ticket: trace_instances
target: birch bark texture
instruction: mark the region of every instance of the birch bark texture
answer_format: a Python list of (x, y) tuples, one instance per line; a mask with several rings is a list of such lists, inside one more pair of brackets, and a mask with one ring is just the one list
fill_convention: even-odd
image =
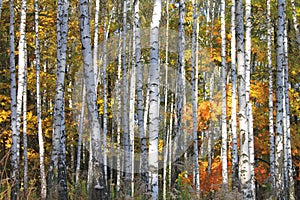
[(9, 28), (10, 46), (10, 96), (11, 102), (10, 106), (11, 112), (11, 122), (12, 136), (11, 157), (11, 176), (12, 184), (14, 184), (17, 186), (11, 191), (12, 195), (11, 197), (13, 200), (18, 198), (17, 197), (19, 176), (19, 168), (18, 170), (19, 162), (19, 144), (18, 142), (19, 134), (17, 130), (17, 92), (16, 77), (15, 56), (15, 48), (14, 44), (15, 40), (15, 30), (14, 26), (15, 22), (14, 13), (14, 0), (10, 0), (10, 24)]
[(41, 199), (44, 200), (46, 199), (46, 194), (47, 189), (46, 178), (44, 160), (45, 160), (44, 155), (44, 142), (43, 138), (42, 125), (41, 98), (41, 94), (40, 89), (41, 89), (40, 84), (40, 53), (39, 36), (39, 32), (38, 34), (39, 28), (39, 7), (38, 0), (35, 0), (34, 3), (35, 23), (35, 43), (36, 47), (35, 51), (36, 63), (35, 62), (36, 68), (36, 86), (37, 106), (37, 115), (38, 131), (39, 151), (39, 164), (40, 168), (41, 186)]
[(67, 186), (66, 158), (66, 148), (65, 144), (66, 140), (65, 119), (65, 97), (64, 93), (65, 85), (66, 58), (67, 44), (68, 22), (68, 10), (69, 4), (67, 0), (58, 0), (57, 25), (57, 61), (56, 86), (56, 91), (54, 101), (54, 108), (52, 142), (52, 149), (48, 180), (47, 198), (52, 199), (58, 198), (63, 199), (68, 199)]
[(268, 104), (269, 108), (269, 124), (270, 144), (270, 169), (271, 185), (272, 193), (274, 194), (276, 190), (275, 189), (275, 185), (276, 181), (275, 176), (275, 145), (274, 124), (274, 118), (273, 114), (274, 110), (273, 99), (273, 73), (272, 52), (272, 40), (273, 30), (274, 30), (271, 23), (271, 5), (270, 0), (267, 0), (267, 12), (268, 22), (267, 27), (268, 31), (267, 40), (267, 45), (268, 51), (267, 49), (268, 63), (268, 70), (269, 78), (268, 76), (269, 82), (268, 80), (269, 88), (269, 100)]
[(222, 145), (221, 149), (222, 165), (222, 178), (223, 188), (226, 192), (228, 189), (228, 179), (227, 158), (227, 131), (226, 110), (226, 79), (227, 75), (226, 70), (227, 72), (226, 59), (226, 40), (225, 19), (225, 0), (221, 0), (220, 10), (221, 14), (221, 57), (222, 77), (222, 114), (221, 118), (222, 128), (221, 126), (222, 132)]
[(140, 165), (141, 179), (142, 179), (145, 186), (142, 191), (146, 191), (147, 186), (148, 182), (148, 175), (147, 177), (148, 169), (148, 159), (147, 154), (146, 139), (146, 135), (144, 123), (144, 103), (143, 82), (143, 78), (144, 80), (143, 74), (144, 70), (143, 65), (141, 58), (141, 38), (140, 27), (139, 0), (135, 0), (137, 1), (134, 1), (134, 8), (135, 16), (134, 14), (135, 32), (135, 43), (136, 47), (135, 52), (136, 57), (135, 58), (136, 71), (137, 97), (137, 108), (138, 128), (138, 132), (140, 139), (141, 152), (140, 155)]
[(103, 160), (100, 140), (100, 126), (97, 105), (96, 101), (97, 101), (95, 86), (95, 76), (93, 67), (92, 62), (91, 37), (90, 30), (90, 25), (89, 4), (87, 0), (80, 0), (80, 35), (82, 47), (82, 51), (84, 66), (84, 73), (86, 88), (86, 99), (88, 110), (90, 122), (91, 132), (91, 150), (90, 155), (92, 172), (91, 182), (88, 187), (89, 189), (88, 194), (91, 199), (101, 199), (105, 200), (108, 199), (108, 195), (104, 178)]
[(245, 3), (245, 18), (246, 22), (245, 33), (245, 57), (246, 79), (246, 102), (247, 106), (246, 110), (248, 131), (249, 139), (249, 164), (250, 176), (249, 189), (251, 193), (251, 197), (249, 198), (255, 199), (255, 186), (254, 161), (254, 143), (253, 126), (252, 105), (252, 104), (250, 100), (250, 90), (251, 68), (251, 48), (252, 44), (251, 35), (252, 26), (251, 13), (251, 0), (246, 0)]
[(151, 183), (151, 191), (153, 200), (158, 200), (158, 150), (159, 116), (159, 28), (161, 16), (161, 0), (154, 0), (154, 5), (151, 24), (150, 29), (150, 66), (149, 70), (150, 82), (150, 92), (149, 96), (150, 100), (149, 109), (149, 123), (150, 121), (149, 128), (149, 172)]
[(194, 152), (193, 165), (194, 163), (193, 170), (194, 177), (193, 181), (196, 187), (196, 191), (199, 196), (200, 190), (200, 185), (199, 164), (199, 159), (198, 142), (197, 121), (198, 95), (198, 84), (197, 86), (198, 80), (198, 65), (197, 58), (196, 54), (198, 54), (197, 47), (198, 39), (197, 24), (198, 26), (197, 17), (197, 2), (198, 1), (194, 0), (192, 1), (193, 7), (193, 17), (192, 38), (192, 63), (191, 78), (192, 84), (192, 99), (193, 121), (193, 154)]
[(244, 32), (244, 8), (242, 0), (236, 0), (236, 23), (237, 57), (237, 68), (238, 90), (238, 95), (239, 103), (238, 101), (239, 113), (239, 117), (240, 139), (240, 154), (239, 169), (239, 173), (241, 184), (241, 189), (243, 193), (245, 199), (251, 198), (251, 195), (249, 187), (250, 179), (249, 151), (249, 141), (248, 126), (246, 112), (247, 105), (246, 98), (246, 82), (245, 59), (245, 55)]
[(127, 47), (126, 46), (127, 42), (126, 38), (127, 30), (127, 0), (123, 1), (123, 20), (122, 41), (122, 90), (123, 88), (122, 96), (122, 123), (123, 133), (124, 149), (125, 153), (124, 158), (125, 182), (126, 180), (125, 189), (125, 195), (128, 197), (132, 196), (131, 195), (131, 189), (130, 185), (131, 179), (131, 170), (130, 149), (130, 142), (129, 129), (128, 116), (129, 118), (128, 111), (128, 89), (127, 84), (128, 86), (127, 75), (127, 60), (126, 51)]
[[(12, 153), (11, 159), (12, 163), (12, 174), (11, 176), (13, 181), (11, 193), (11, 199), (17, 199), (20, 185), (19, 176), (20, 148), (20, 131), (21, 121), (23, 102), (24, 98), (23, 98), (25, 86), (26, 76), (26, 39), (25, 31), (26, 27), (26, 16), (27, 4), (26, 0), (22, 0), (21, 5), (20, 33), (19, 44), (18, 49), (19, 53), (18, 58), (18, 84), (16, 98), (16, 132), (12, 134), (12, 145), (11, 149)], [(13, 45), (15, 44), (10, 44)]]
[(238, 150), (237, 129), (237, 115), (236, 98), (236, 94), (237, 90), (236, 89), (237, 85), (236, 68), (236, 33), (235, 22), (236, 24), (235, 17), (235, 12), (236, 0), (232, 0), (231, 13), (231, 36), (232, 34), (231, 41), (231, 69), (232, 89), (232, 97), (231, 120), (232, 140), (232, 176), (233, 182), (232, 186), (234, 190), (238, 189), (239, 187), (238, 166)]
[(283, 132), (284, 126), (283, 127), (284, 120), (283, 122), (284, 109), (283, 105), (284, 101), (284, 70), (286, 62), (285, 63), (284, 44), (284, 37), (286, 18), (286, 4), (285, 0), (278, 0), (278, 17), (277, 25), (276, 56), (276, 122), (275, 151), (275, 165), (276, 187), (276, 198), (286, 197), (284, 195), (284, 152)]

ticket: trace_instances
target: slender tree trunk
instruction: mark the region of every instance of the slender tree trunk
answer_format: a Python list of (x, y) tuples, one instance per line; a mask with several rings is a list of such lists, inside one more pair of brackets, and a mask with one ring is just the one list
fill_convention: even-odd
[(78, 136), (77, 153), (77, 157), (76, 161), (77, 161), (76, 165), (75, 178), (75, 183), (76, 187), (78, 187), (79, 181), (80, 166), (81, 162), (81, 154), (82, 138), (84, 122), (85, 105), (85, 101), (86, 95), (85, 96), (86, 91), (85, 84), (84, 85), (84, 80), (82, 80), (82, 91), (81, 108), (80, 116), (79, 127)]
[(286, 8), (285, 0), (278, 0), (278, 17), (276, 49), (276, 63), (277, 67), (276, 72), (276, 134), (275, 143), (276, 147), (275, 154), (275, 164), (276, 186), (276, 197), (279, 198), (284, 197), (284, 170), (283, 172), (284, 164), (284, 160), (283, 127), (283, 114), (284, 109), (283, 105), (284, 97), (284, 79), (283, 75), (285, 66), (284, 51), (284, 34), (286, 19), (285, 7)]
[(274, 121), (273, 110), (274, 112), (273, 103), (273, 74), (272, 53), (272, 40), (273, 28), (271, 22), (271, 5), (270, 0), (267, 0), (267, 7), (268, 25), (268, 29), (267, 27), (268, 33), (267, 39), (268, 53), (268, 64), (269, 84), (269, 124), (270, 144), (270, 175), (271, 179), (272, 193), (274, 194), (276, 190), (275, 187), (275, 155), (274, 126)]
[[(135, 132), (134, 134), (135, 126), (135, 109), (136, 81), (136, 27), (134, 23), (132, 33), (132, 61), (131, 65), (132, 65), (131, 69), (130, 80), (130, 84), (129, 105), (129, 129), (130, 147), (130, 151), (131, 171), (131, 196), (134, 197), (134, 165), (135, 161), (134, 156), (134, 140)], [(135, 6), (133, 9), (132, 18), (135, 19)]]
[(91, 199), (101, 199), (105, 200), (109, 198), (108, 197), (107, 190), (104, 177), (103, 160), (100, 140), (100, 125), (98, 117), (97, 104), (97, 99), (95, 91), (95, 77), (94, 70), (92, 64), (92, 58), (90, 28), (90, 19), (87, 0), (80, 0), (80, 32), (81, 36), (82, 50), (84, 65), (84, 70), (86, 89), (86, 97), (88, 108), (88, 112), (90, 117), (91, 137), (91, 143), (92, 151), (89, 153), (92, 158), (92, 179), (91, 183), (88, 188), (89, 188), (88, 194)]
[(125, 153), (124, 157), (125, 179), (126, 183), (125, 184), (125, 193), (126, 197), (130, 197), (131, 195), (131, 189), (130, 185), (131, 177), (131, 170), (130, 149), (130, 142), (128, 122), (128, 111), (127, 104), (128, 100), (127, 89), (128, 91), (127, 82), (127, 73), (126, 52), (126, 45), (127, 23), (127, 0), (124, 0), (123, 5), (123, 25), (122, 40), (123, 38), (122, 45), (122, 88), (123, 86), (122, 104), (123, 108), (122, 109), (122, 115), (123, 121), (122, 119), (123, 125), (122, 123), (123, 128), (124, 146)]
[(165, 48), (165, 80), (164, 87), (165, 85), (164, 92), (164, 121), (163, 125), (164, 129), (164, 137), (166, 142), (165, 143), (164, 148), (164, 152), (163, 157), (164, 155), (163, 168), (163, 199), (166, 200), (167, 184), (167, 167), (168, 155), (170, 140), (168, 133), (167, 122), (167, 115), (168, 95), (168, 77), (169, 57), (168, 59), (169, 53), (169, 27), (169, 2), (166, 0), (165, 0), (166, 18), (166, 31), (165, 36), (166, 40), (165, 43), (166, 47)]
[[(104, 30), (104, 35), (103, 33), (104, 38), (103, 47), (103, 82), (102, 80), (103, 86), (103, 105), (104, 103), (103, 110), (103, 152), (103, 156), (104, 174), (105, 180), (107, 185), (107, 141), (107, 77), (106, 73), (107, 67), (107, 38), (106, 36), (109, 30), (107, 30), (106, 25), (106, 19), (103, 20), (105, 20), (103, 28)], [(106, 2), (105, 0), (104, 12), (104, 16), (106, 16)], [(96, 84), (97, 86), (97, 81)]]
[[(184, 24), (185, 4), (185, 0), (180, 0), (179, 3), (179, 11), (178, 32), (178, 41), (177, 52), (178, 56), (177, 69), (177, 83), (176, 88), (177, 86), (176, 95), (176, 111), (175, 134), (177, 135), (178, 141), (175, 142), (176, 144), (175, 162), (179, 162), (180, 158), (180, 152), (183, 138), (181, 138), (183, 135), (182, 119), (183, 97), (183, 77), (184, 55)], [(178, 176), (179, 172), (178, 166), (176, 164), (174, 167), (173, 180), (176, 180)]]
[(150, 80), (150, 90), (149, 121), (150, 121), (149, 128), (149, 171), (151, 183), (151, 191), (153, 200), (158, 200), (158, 144), (159, 122), (159, 45), (158, 47), (159, 39), (159, 27), (161, 16), (161, 0), (154, 0), (154, 5), (150, 30), (150, 66), (149, 70)]
[(19, 135), (17, 129), (17, 92), (16, 77), (15, 56), (15, 48), (14, 44), (15, 40), (15, 33), (14, 26), (15, 22), (14, 15), (14, 0), (10, 0), (10, 25), (9, 29), (10, 41), (10, 80), (11, 78), (10, 85), (10, 94), (11, 102), (10, 106), (11, 112), (11, 122), (12, 136), (11, 157), (11, 178), (12, 182), (10, 183), (15, 187), (13, 187), (11, 199), (17, 199), (18, 190), (19, 190), (18, 184), (19, 180), (19, 172), (18, 168), (19, 162)]
[(98, 61), (99, 55), (98, 56), (99, 48), (99, 16), (100, 4), (100, 0), (95, 0), (95, 10), (94, 27), (94, 35), (93, 46), (94, 44), (93, 51), (93, 65), (95, 76), (95, 84), (96, 94), (97, 92), (98, 85), (100, 77), (100, 75), (98, 78), (99, 64), (99, 59)]
[(34, 1), (35, 21), (35, 42), (36, 50), (35, 48), (36, 64), (36, 86), (37, 106), (37, 115), (38, 131), (39, 151), (39, 161), (41, 181), (41, 199), (44, 200), (46, 199), (46, 187), (47, 189), (46, 180), (45, 170), (44, 159), (44, 144), (42, 128), (42, 121), (41, 117), (42, 115), (41, 108), (41, 104), (40, 83), (40, 55), (39, 34), (38, 35), (39, 28), (39, 7), (38, 0)]
[(221, 46), (221, 55), (222, 75), (222, 146), (221, 150), (222, 164), (222, 178), (223, 188), (226, 192), (228, 189), (228, 180), (227, 159), (227, 132), (226, 111), (226, 76), (227, 78), (226, 71), (226, 67), (227, 69), (226, 62), (226, 40), (225, 19), (225, 0), (222, 0), (221, 3), (221, 41), (222, 39)]
[[(23, 140), (23, 148), (24, 166), (24, 195), (25, 199), (27, 197), (28, 187), (28, 154), (27, 135), (27, 61), (25, 64), (25, 67), (26, 65), (24, 80), (23, 100)], [(26, 62), (27, 60), (27, 45), (25, 40), (24, 52), (25, 50), (25, 60)]]
[(121, 94), (120, 90), (121, 84), (120, 82), (121, 78), (121, 72), (122, 62), (121, 55), (122, 51), (121, 44), (121, 33), (119, 36), (119, 47), (118, 52), (119, 50), (118, 57), (118, 76), (116, 85), (117, 85), (116, 95), (117, 99), (117, 114), (116, 112), (117, 118), (117, 162), (117, 173), (116, 188), (116, 192), (118, 193), (120, 189), (121, 175), (121, 159), (120, 159), (122, 155), (121, 154), (120, 148), (121, 142)]
[(196, 54), (198, 54), (197, 49), (197, 43), (198, 39), (197, 34), (197, 18), (196, 13), (197, 1), (193, 0), (192, 2), (193, 6), (193, 17), (192, 38), (192, 68), (191, 72), (192, 90), (192, 100), (193, 120), (193, 142), (194, 160), (193, 165), (194, 163), (193, 170), (194, 177), (193, 181), (196, 187), (196, 191), (198, 196), (200, 192), (200, 188), (199, 167), (199, 161), (198, 142), (198, 131), (197, 112), (197, 108), (198, 100), (197, 102), (198, 94), (198, 87), (197, 83), (198, 75), (198, 71), (197, 69), (198, 67), (196, 59), (197, 59)]
[(169, 132), (169, 149), (168, 147), (169, 154), (168, 152), (169, 156), (168, 169), (169, 173), (168, 175), (169, 189), (171, 189), (172, 181), (171, 183), (172, 179), (172, 155), (173, 151), (172, 153), (173, 144), (172, 146), (173, 142), (172, 138), (173, 128), (173, 123), (174, 107), (174, 98), (175, 94), (174, 93), (171, 97), (170, 113), (171, 117), (170, 115)]
[(250, 94), (251, 64), (251, 31), (252, 27), (251, 14), (251, 0), (246, 0), (245, 3), (245, 16), (246, 20), (245, 41), (245, 57), (246, 79), (246, 102), (247, 106), (246, 110), (248, 131), (249, 137), (249, 153), (250, 175), (250, 181), (249, 185), (251, 192), (251, 198), (255, 199), (255, 186), (254, 161), (254, 139), (253, 132), (252, 109), (252, 105), (250, 101)]
[(66, 158), (66, 150), (65, 143), (66, 139), (65, 132), (65, 102), (64, 93), (65, 85), (64, 83), (65, 79), (66, 59), (68, 23), (68, 0), (58, 0), (57, 27), (57, 59), (58, 63), (56, 79), (56, 92), (54, 102), (54, 113), (53, 126), (52, 147), (52, 151), (49, 171), (48, 182), (48, 190), (47, 199), (54, 199), (58, 198), (63, 199), (68, 199), (67, 188)]
[(251, 177), (249, 161), (249, 138), (247, 121), (246, 110), (247, 103), (246, 100), (246, 80), (245, 61), (244, 38), (244, 25), (243, 18), (244, 20), (243, 11), (243, 0), (236, 0), (236, 25), (237, 47), (237, 73), (238, 83), (239, 115), (240, 141), (240, 151), (239, 172), (241, 184), (241, 188), (245, 199), (250, 198), (251, 194), (249, 188), (250, 179)]
[(148, 180), (147, 174), (148, 170), (147, 152), (146, 147), (146, 137), (144, 123), (144, 118), (143, 111), (144, 107), (143, 94), (143, 66), (141, 58), (141, 46), (140, 23), (139, 4), (139, 0), (135, 0), (137, 1), (134, 1), (134, 9), (135, 13), (134, 17), (135, 33), (135, 41), (136, 47), (135, 51), (136, 53), (135, 60), (136, 70), (137, 92), (137, 107), (138, 129), (138, 134), (139, 132), (141, 150), (140, 155), (141, 155), (140, 160), (140, 167), (141, 179), (142, 179), (145, 186), (145, 187), (141, 189), (146, 192)]
[(19, 49), (18, 47), (19, 53), (18, 60), (18, 83), (16, 109), (16, 126), (17, 130), (15, 135), (12, 135), (12, 157), (11, 155), (12, 163), (12, 179), (13, 181), (11, 198), (13, 199), (17, 199), (19, 190), (19, 167), (20, 157), (19, 153), (20, 145), (20, 132), (21, 120), (23, 101), (23, 97), (25, 85), (26, 77), (26, 38), (25, 34), (26, 26), (26, 16), (27, 4), (26, 0), (22, 0), (21, 7), (21, 13), (20, 30)]
[(237, 130), (237, 118), (236, 114), (237, 110), (236, 105), (236, 84), (237, 86), (236, 79), (236, 44), (235, 15), (235, 0), (232, 0), (231, 13), (231, 36), (232, 34), (231, 41), (231, 67), (232, 87), (232, 101), (231, 116), (232, 136), (232, 186), (234, 190), (238, 189), (239, 185), (238, 170), (238, 151)]

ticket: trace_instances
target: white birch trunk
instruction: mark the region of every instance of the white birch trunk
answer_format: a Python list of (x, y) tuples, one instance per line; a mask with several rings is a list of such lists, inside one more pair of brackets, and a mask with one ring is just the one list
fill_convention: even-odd
[[(183, 136), (182, 123), (182, 119), (183, 97), (183, 77), (184, 55), (184, 22), (185, 4), (185, 0), (180, 0), (179, 3), (179, 9), (178, 30), (178, 42), (177, 51), (178, 57), (177, 68), (176, 93), (176, 112), (175, 133), (179, 141), (175, 141), (175, 145), (174, 146), (176, 159), (175, 157), (175, 162), (179, 162), (180, 160), (180, 153), (182, 142)], [(179, 172), (178, 166), (174, 165), (174, 173), (172, 173), (174, 177), (173, 180), (177, 179)]]
[(255, 199), (255, 186), (254, 161), (254, 138), (253, 134), (252, 105), (250, 101), (250, 94), (251, 64), (251, 31), (252, 27), (251, 14), (251, 0), (246, 0), (245, 3), (245, 16), (246, 20), (245, 41), (245, 57), (246, 79), (246, 102), (247, 106), (246, 110), (248, 131), (249, 137), (249, 150), (250, 178), (249, 189), (251, 193), (251, 197), (249, 198)]
[(226, 111), (226, 67), (227, 69), (226, 62), (226, 40), (225, 19), (225, 0), (221, 0), (221, 6), (220, 4), (221, 10), (220, 9), (221, 15), (221, 55), (222, 75), (222, 145), (221, 149), (222, 167), (222, 180), (223, 188), (226, 192), (228, 189), (228, 179), (227, 158), (227, 132)]
[(166, 17), (166, 21), (165, 46), (165, 80), (164, 87), (165, 85), (164, 92), (164, 124), (163, 122), (164, 134), (165, 142), (164, 149), (163, 158), (164, 156), (163, 165), (163, 200), (166, 200), (167, 184), (167, 165), (169, 148), (169, 144), (170, 144), (167, 125), (167, 116), (168, 94), (168, 71), (169, 63), (168, 62), (169, 50), (169, 2), (166, 0), (165, 1)]
[(232, 0), (231, 13), (231, 65), (231, 69), (232, 89), (232, 99), (231, 118), (232, 138), (232, 176), (233, 188), (234, 190), (238, 189), (239, 186), (238, 181), (239, 181), (238, 174), (238, 150), (237, 129), (237, 116), (236, 111), (237, 113), (236, 102), (236, 89), (237, 85), (236, 80), (236, 40), (235, 19), (235, 0)]
[(249, 160), (249, 138), (247, 121), (246, 110), (247, 105), (246, 98), (246, 80), (245, 61), (244, 38), (244, 23), (243, 18), (244, 20), (243, 9), (243, 0), (236, 0), (236, 25), (237, 47), (237, 73), (238, 83), (239, 115), (240, 141), (240, 154), (239, 169), (239, 173), (241, 184), (241, 188), (245, 199), (250, 198), (251, 194), (249, 189), (250, 177), (251, 179)]
[[(135, 26), (133, 27), (132, 44), (132, 67), (130, 76), (130, 82), (129, 111), (129, 129), (130, 147), (130, 151), (131, 171), (131, 196), (134, 197), (134, 161), (135, 163), (134, 154), (134, 131), (135, 121), (134, 117), (135, 113), (135, 103), (136, 75), (135, 63), (136, 55), (135, 49), (136, 51), (135, 30)], [(133, 17), (134, 19), (134, 14)]]
[(14, 181), (12, 189), (12, 199), (16, 199), (19, 191), (19, 172), (16, 172), (19, 170), (20, 152), (19, 154), (20, 144), (20, 131), (22, 111), (23, 101), (23, 94), (25, 86), (26, 74), (26, 49), (26, 38), (25, 34), (26, 26), (26, 16), (27, 4), (26, 0), (22, 0), (21, 5), (21, 10), (20, 33), (19, 45), (18, 52), (19, 50), (18, 60), (19, 58), (18, 65), (18, 82), (17, 95), (17, 99), (16, 122), (16, 126), (17, 130), (15, 135), (12, 135), (12, 158), (11, 156), (12, 162), (12, 180)]
[[(16, 77), (15, 56), (15, 48), (14, 44), (15, 38), (15, 33), (14, 26), (15, 22), (14, 15), (14, 0), (10, 0), (10, 25), (9, 29), (10, 45), (10, 80), (11, 78), (10, 85), (10, 94), (11, 102), (10, 106), (11, 112), (11, 122), (12, 136), (11, 157), (11, 176), (12, 184), (18, 184), (15, 186), (18, 186), (19, 176), (19, 172), (18, 168), (19, 162), (19, 144), (18, 142), (19, 134), (17, 130), (17, 92)], [(15, 187), (12, 193), (11, 199), (17, 199), (18, 187)]]
[[(26, 197), (28, 190), (28, 154), (27, 135), (27, 62), (24, 64), (26, 65), (24, 81), (23, 100), (23, 140), (23, 148), (24, 166), (24, 193)], [(27, 45), (25, 40), (24, 52), (25, 50), (25, 61), (27, 61)]]
[(48, 191), (47, 195), (49, 199), (56, 198), (68, 199), (67, 188), (66, 158), (65, 135), (65, 116), (64, 93), (65, 85), (64, 83), (65, 79), (66, 59), (68, 23), (68, 0), (58, 0), (57, 27), (57, 62), (58, 62), (56, 78), (56, 92), (54, 102), (53, 128), (52, 143), (52, 151), (49, 172), (50, 175), (48, 179)]
[(78, 187), (79, 179), (80, 170), (81, 158), (81, 151), (82, 141), (82, 137), (84, 122), (85, 104), (85, 100), (86, 96), (85, 94), (86, 90), (84, 82), (84, 80), (82, 80), (82, 91), (81, 108), (79, 124), (78, 138), (77, 151), (76, 167), (75, 176), (75, 183), (76, 187)]
[(161, 0), (154, 0), (154, 5), (150, 30), (150, 66), (149, 70), (150, 82), (150, 90), (149, 121), (150, 121), (149, 128), (149, 171), (151, 183), (151, 191), (153, 200), (158, 200), (158, 144), (159, 122), (159, 43), (158, 45), (159, 39), (159, 27), (161, 16)]
[(275, 164), (276, 186), (276, 197), (279, 198), (284, 197), (284, 170), (283, 172), (284, 164), (284, 155), (283, 126), (283, 114), (284, 106), (283, 108), (284, 96), (284, 77), (283, 77), (285, 65), (284, 56), (285, 58), (284, 51), (284, 33), (286, 20), (285, 9), (285, 0), (278, 0), (278, 21), (277, 30), (276, 53), (276, 62), (277, 66), (276, 73), (276, 128), (275, 149), (276, 147), (275, 154)]
[[(141, 46), (140, 23), (139, 4), (139, 0), (136, 0), (134, 5), (135, 17), (134, 15), (135, 31), (135, 38), (136, 50), (135, 48), (136, 53), (135, 60), (136, 70), (137, 92), (137, 109), (138, 127), (138, 131), (140, 139), (141, 150), (140, 155), (141, 153), (140, 162), (140, 171), (142, 178), (143, 182), (147, 185), (148, 182), (146, 174), (148, 170), (146, 144), (146, 137), (144, 123), (144, 117), (143, 112), (144, 108), (143, 93), (143, 65), (141, 59)], [(145, 189), (144, 187), (144, 191), (146, 191)]]
[(116, 94), (117, 100), (117, 141), (117, 173), (116, 188), (116, 192), (118, 193), (120, 188), (121, 176), (121, 159), (120, 159), (122, 155), (121, 154), (120, 148), (121, 140), (121, 98), (120, 91), (121, 69), (122, 65), (121, 52), (121, 33), (119, 36), (119, 47), (118, 52), (119, 50), (118, 57), (118, 76), (116, 84), (117, 86)]
[(194, 155), (193, 170), (194, 177), (193, 181), (196, 188), (197, 195), (199, 195), (200, 191), (200, 186), (199, 165), (199, 161), (198, 140), (198, 133), (197, 112), (198, 100), (197, 102), (198, 94), (198, 87), (197, 82), (198, 76), (198, 72), (197, 67), (198, 69), (197, 60), (196, 62), (197, 57), (196, 54), (198, 54), (197, 49), (197, 43), (198, 39), (197, 34), (197, 18), (196, 13), (197, 1), (193, 0), (192, 2), (193, 6), (193, 17), (192, 38), (192, 68), (191, 72), (192, 90), (192, 99), (193, 121), (193, 151)]
[(92, 172), (93, 170), (92, 178), (92, 182), (89, 188), (89, 197), (92, 199), (108, 199), (108, 196), (104, 177), (103, 162), (103, 158), (101, 154), (102, 150), (101, 151), (100, 134), (100, 125), (98, 117), (97, 100), (95, 89), (95, 76), (92, 63), (91, 37), (90, 34), (90, 19), (87, 0), (80, 0), (80, 32), (81, 36), (82, 50), (84, 65), (84, 70), (86, 89), (86, 97), (88, 108), (88, 112), (90, 116), (91, 137), (91, 141), (92, 151), (89, 153), (92, 158)]
[(41, 102), (40, 81), (40, 56), (39, 35), (38, 33), (39, 29), (39, 7), (38, 0), (34, 1), (35, 22), (35, 42), (36, 50), (35, 48), (36, 64), (36, 82), (37, 110), (38, 135), (39, 147), (39, 164), (40, 168), (41, 186), (41, 199), (44, 200), (46, 199), (46, 189), (47, 187), (46, 182), (46, 178), (44, 160), (44, 144), (42, 128), (42, 121), (41, 117), (42, 113), (41, 108)]
[(274, 112), (273, 103), (273, 74), (272, 53), (272, 40), (273, 28), (271, 22), (271, 5), (270, 0), (267, 0), (267, 8), (268, 24), (267, 28), (268, 32), (267, 38), (268, 54), (268, 70), (269, 78), (268, 76), (269, 92), (269, 100), (268, 104), (269, 108), (269, 124), (270, 144), (270, 168), (271, 186), (271, 190), (274, 195), (275, 191), (275, 146), (274, 141), (275, 143), (274, 132), (274, 121), (273, 110)]
[(94, 44), (93, 51), (93, 65), (95, 76), (95, 84), (96, 94), (97, 92), (98, 85), (99, 81), (98, 72), (99, 71), (98, 66), (99, 63), (98, 62), (99, 54), (98, 56), (99, 44), (98, 46), (99, 42), (99, 16), (100, 4), (100, 0), (95, 0), (95, 10), (94, 27), (94, 35), (93, 46)]
[(130, 146), (130, 142), (128, 122), (128, 110), (127, 106), (128, 100), (127, 89), (128, 91), (127, 82), (127, 73), (126, 52), (126, 45), (127, 23), (127, 0), (123, 1), (123, 18), (122, 47), (122, 88), (123, 86), (122, 104), (123, 108), (122, 109), (122, 116), (123, 120), (122, 120), (124, 143), (125, 157), (124, 155), (125, 181), (126, 181), (125, 186), (125, 196), (129, 198), (131, 195), (131, 189), (130, 185), (131, 179), (131, 173)]
[[(109, 30), (106, 29), (106, 20), (103, 27), (104, 31), (103, 55), (103, 82), (102, 80), (103, 86), (103, 102), (104, 106), (103, 111), (103, 140), (102, 138), (103, 146), (103, 159), (104, 171), (104, 175), (106, 184), (107, 186), (107, 77), (106, 73), (107, 67), (107, 38), (106, 36)], [(96, 81), (96, 87), (97, 89), (97, 84), (98, 82)], [(106, 6), (105, 4), (104, 9), (106, 10)], [(106, 15), (106, 11), (105, 12), (104, 10), (104, 15)], [(97, 76), (96, 79), (97, 81)]]

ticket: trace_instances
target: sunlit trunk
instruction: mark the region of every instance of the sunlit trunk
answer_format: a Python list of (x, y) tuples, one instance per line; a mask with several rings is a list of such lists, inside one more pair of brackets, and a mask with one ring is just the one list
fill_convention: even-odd
[(38, 34), (39, 28), (39, 7), (38, 0), (34, 0), (35, 21), (35, 42), (36, 50), (35, 48), (36, 64), (36, 83), (37, 111), (38, 134), (39, 148), (39, 164), (40, 168), (41, 186), (41, 198), (42, 200), (46, 199), (46, 189), (47, 187), (46, 182), (46, 178), (44, 160), (45, 160), (44, 153), (44, 142), (42, 128), (42, 120), (41, 115), (42, 117), (41, 104), (41, 99), (40, 84), (41, 86), (40, 79), (40, 53), (39, 36), (39, 32)]
[(101, 135), (97, 104), (97, 99), (95, 91), (95, 76), (93, 67), (92, 62), (91, 37), (90, 30), (90, 19), (87, 0), (80, 0), (80, 33), (81, 39), (83, 60), (84, 66), (84, 72), (86, 88), (86, 101), (88, 106), (89, 119), (91, 135), (91, 139), (90, 143), (91, 147), (90, 155), (91, 159), (91, 165), (88, 166), (92, 168), (93, 175), (92, 173), (92, 179), (88, 186), (89, 190), (88, 192), (89, 198), (94, 199), (101, 199), (105, 200), (108, 199), (108, 196), (105, 182), (103, 164), (103, 158), (101, 154), (102, 152), (100, 139)]
[(149, 108), (149, 122), (150, 120), (149, 129), (149, 177), (151, 181), (151, 188), (152, 200), (158, 200), (158, 144), (159, 122), (159, 45), (158, 47), (159, 39), (159, 27), (161, 16), (161, 0), (154, 0), (154, 5), (150, 30), (150, 66), (149, 70), (150, 82), (150, 93), (149, 97), (150, 101)]
[(222, 180), (223, 188), (226, 192), (228, 189), (228, 180), (227, 159), (227, 131), (226, 110), (226, 79), (227, 75), (226, 70), (227, 72), (226, 59), (226, 40), (225, 19), (225, 0), (221, 0), (221, 6), (220, 4), (221, 10), (220, 9), (221, 15), (221, 57), (222, 77), (222, 115), (221, 119), (222, 123), (222, 145), (221, 149), (222, 165)]

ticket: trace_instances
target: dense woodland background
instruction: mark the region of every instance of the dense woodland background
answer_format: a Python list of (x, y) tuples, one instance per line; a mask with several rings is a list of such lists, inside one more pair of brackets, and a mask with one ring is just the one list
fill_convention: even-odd
[(54, 0), (0, 0), (0, 78), (0, 199), (300, 199), (300, 67), (299, 63), (300, 37), (299, 29), (300, 17), (300, 2), (293, 0), (190, 0), (167, 1), (155, 0), (98, 0), (92, 1)]

